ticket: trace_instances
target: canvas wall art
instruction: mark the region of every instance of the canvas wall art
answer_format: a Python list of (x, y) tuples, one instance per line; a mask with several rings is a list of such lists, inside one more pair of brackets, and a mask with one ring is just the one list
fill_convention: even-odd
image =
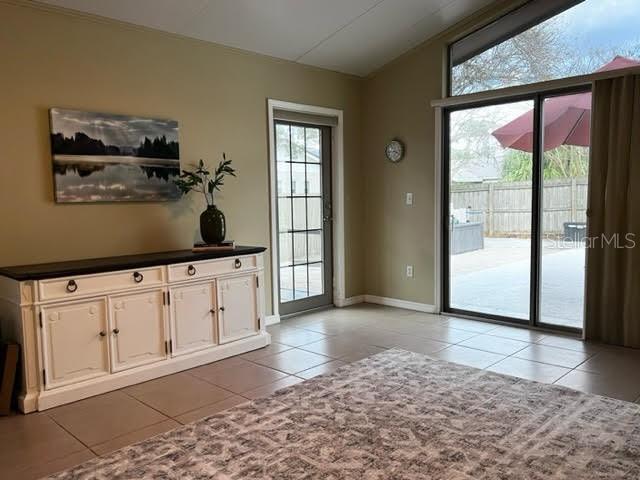
[(55, 184), (55, 199), (57, 203), (163, 201), (176, 200), (182, 195), (173, 182), (180, 175), (178, 121), (53, 108), (50, 109), (51, 143)]

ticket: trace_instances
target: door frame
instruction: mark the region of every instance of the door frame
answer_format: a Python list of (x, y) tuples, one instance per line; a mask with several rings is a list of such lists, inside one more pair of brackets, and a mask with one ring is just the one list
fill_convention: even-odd
[[(543, 151), (541, 147), (543, 142), (543, 129), (542, 107), (545, 99), (559, 96), (577, 94), (592, 91), (592, 85), (588, 84), (563, 87), (542, 91), (467, 102), (449, 106), (436, 108), (436, 186), (435, 190), (436, 216), (436, 236), (435, 240), (437, 257), (435, 279), (435, 290), (438, 313), (449, 314), (467, 318), (548, 331), (554, 331), (572, 334), (583, 334), (585, 328), (580, 329), (541, 322), (539, 317), (540, 305), (540, 277), (542, 259), (540, 227), (542, 223), (543, 207), (542, 199), (543, 189)], [(456, 111), (522, 101), (534, 101), (534, 133), (532, 159), (533, 163), (532, 179), (530, 279), (529, 320), (454, 308), (450, 307), (449, 298), (450, 283), (449, 272), (449, 184), (449, 114)], [(586, 306), (583, 300), (583, 313)]]
[(270, 253), (271, 263), (271, 297), (272, 314), (266, 317), (266, 325), (280, 322), (278, 280), (279, 267), (278, 258), (277, 193), (276, 174), (275, 135), (275, 110), (337, 118), (337, 125), (331, 126), (332, 142), (331, 167), (332, 204), (333, 276), (333, 301), (336, 306), (345, 306), (346, 302), (345, 281), (344, 195), (344, 163), (343, 110), (319, 106), (291, 102), (267, 98), (270, 193), (270, 213), (271, 249)]

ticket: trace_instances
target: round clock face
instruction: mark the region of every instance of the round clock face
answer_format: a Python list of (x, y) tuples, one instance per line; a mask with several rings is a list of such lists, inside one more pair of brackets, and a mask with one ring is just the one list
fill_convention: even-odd
[(401, 142), (397, 140), (391, 140), (386, 147), (386, 155), (388, 159), (392, 162), (398, 162), (403, 158), (404, 148)]

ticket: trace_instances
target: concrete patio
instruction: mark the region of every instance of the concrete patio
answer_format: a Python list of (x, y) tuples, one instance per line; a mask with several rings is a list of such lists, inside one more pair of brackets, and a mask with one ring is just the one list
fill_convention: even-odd
[[(486, 237), (484, 249), (451, 256), (451, 306), (459, 309), (527, 319), (529, 314), (530, 254), (530, 240), (513, 238), (490, 238)], [(542, 261), (541, 320), (545, 323), (582, 329), (583, 319), (584, 267), (584, 245), (567, 242), (562, 244), (549, 240), (544, 240)]]

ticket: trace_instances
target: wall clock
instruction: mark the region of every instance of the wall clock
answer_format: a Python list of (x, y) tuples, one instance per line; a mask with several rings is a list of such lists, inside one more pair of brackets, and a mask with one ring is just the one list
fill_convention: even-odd
[(394, 163), (398, 162), (403, 158), (404, 152), (404, 145), (398, 140), (395, 139), (390, 141), (387, 145), (385, 149), (386, 156), (388, 160)]

